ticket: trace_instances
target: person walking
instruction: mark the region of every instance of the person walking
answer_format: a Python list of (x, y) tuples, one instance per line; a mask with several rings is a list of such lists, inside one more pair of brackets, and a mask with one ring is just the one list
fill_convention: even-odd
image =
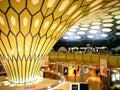
[(76, 78), (76, 69), (74, 69), (74, 74)]

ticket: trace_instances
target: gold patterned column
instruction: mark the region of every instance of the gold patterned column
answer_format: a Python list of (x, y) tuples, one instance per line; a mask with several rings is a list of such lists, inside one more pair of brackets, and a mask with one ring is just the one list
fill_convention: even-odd
[[(73, 25), (77, 20), (83, 16), (88, 14), (89, 9), (94, 7), (88, 7), (88, 5), (94, 0), (0, 0), (0, 56), (2, 57), (1, 61), (7, 73), (9, 80), (14, 83), (23, 83), (30, 82), (34, 80), (36, 80), (39, 75), (40, 68), (42, 63), (44, 59), (42, 59), (43, 57), (47, 55), (53, 46), (59, 39), (67, 29)], [(100, 2), (95, 2), (95, 6), (96, 5), (102, 2), (102, 0), (95, 0)]]

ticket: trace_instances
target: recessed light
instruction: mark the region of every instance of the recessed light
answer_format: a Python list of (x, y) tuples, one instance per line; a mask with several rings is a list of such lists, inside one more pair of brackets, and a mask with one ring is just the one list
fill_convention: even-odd
[(90, 38), (94, 38), (94, 36), (93, 35), (89, 35), (86, 37)]
[(86, 33), (83, 31), (78, 31), (77, 34), (82, 35)]
[(107, 37), (109, 35), (105, 34), (102, 34), (99, 36), (103, 37)]
[(98, 30), (89, 30), (89, 33), (94, 33), (92, 34), (98, 33)]
[(64, 36), (63, 39), (68, 39), (69, 37), (68, 36)]
[(120, 32), (117, 32), (116, 35), (120, 35)]
[(100, 29), (100, 26), (91, 26), (91, 29)]
[(79, 30), (83, 30), (84, 31), (88, 30), (88, 28), (79, 28)]
[(109, 32), (113, 30), (109, 28), (108, 28), (103, 28), (102, 31), (105, 32)]

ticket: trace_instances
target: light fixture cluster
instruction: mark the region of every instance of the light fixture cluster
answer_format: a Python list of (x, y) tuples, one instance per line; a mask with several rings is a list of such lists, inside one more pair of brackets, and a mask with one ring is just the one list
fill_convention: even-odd
[[(106, 9), (105, 8), (103, 9), (99, 9), (94, 12), (92, 12), (88, 15), (82, 18), (73, 26), (63, 35), (63, 39), (68, 40), (82, 40), (89, 39), (96, 40), (107, 39), (114, 36), (120, 36), (120, 4), (116, 3), (119, 1), (114, 1), (109, 4), (105, 5)], [(114, 6), (111, 10), (111, 8), (113, 4), (115, 4), (115, 8)], [(92, 8), (92, 5), (91, 6)], [(107, 12), (104, 12), (105, 11)]]

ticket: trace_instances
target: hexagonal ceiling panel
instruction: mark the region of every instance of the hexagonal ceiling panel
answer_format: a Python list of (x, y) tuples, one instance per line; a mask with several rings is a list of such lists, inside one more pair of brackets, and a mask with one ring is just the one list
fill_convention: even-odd
[[(97, 1), (93, 1), (90, 5), (87, 6), (85, 10), (88, 10), (87, 14), (85, 14), (83, 15), (84, 12), (75, 12), (75, 15), (74, 13), (73, 17), (78, 16), (75, 18), (80, 17), (80, 19), (71, 27), (68, 30), (61, 38), (56, 44), (54, 47), (54, 48), (58, 48), (62, 46), (69, 47), (79, 46), (77, 47), (87, 46), (87, 44), (91, 44), (91, 46), (107, 46), (109, 48), (115, 47), (120, 45), (120, 1), (118, 0), (113, 0), (115, 1), (109, 0), (95, 0)], [(77, 15), (80, 13), (81, 13), (81, 15)], [(93, 0), (88, 0), (91, 1)]]

